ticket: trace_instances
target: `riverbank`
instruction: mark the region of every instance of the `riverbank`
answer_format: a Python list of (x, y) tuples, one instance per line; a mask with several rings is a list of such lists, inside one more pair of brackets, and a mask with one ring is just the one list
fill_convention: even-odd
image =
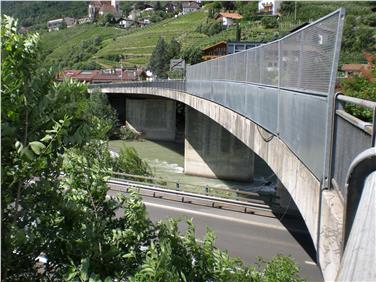
[(257, 155), (255, 158), (255, 175), (253, 183), (215, 179), (188, 175), (184, 174), (184, 144), (162, 141), (140, 140), (114, 140), (109, 142), (109, 149), (115, 152), (119, 152), (122, 146), (134, 147), (140, 157), (148, 163), (152, 169), (156, 177), (170, 180), (176, 182), (205, 187), (206, 186), (218, 188), (237, 189), (245, 191), (268, 193), (273, 191), (275, 186), (276, 178), (268, 166)]

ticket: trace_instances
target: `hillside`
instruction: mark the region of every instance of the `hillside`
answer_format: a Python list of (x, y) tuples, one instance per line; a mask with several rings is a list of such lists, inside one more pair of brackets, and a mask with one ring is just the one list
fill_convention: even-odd
[(94, 24), (90, 25), (83, 25), (55, 32), (45, 33), (41, 35), (41, 44), (43, 52), (46, 54), (46, 62), (51, 63), (60, 61), (67, 57), (72, 50), (78, 52), (77, 46), (86, 40), (92, 40), (95, 36), (100, 36), (102, 40), (99, 50), (93, 54), (89, 60), (93, 60), (104, 67), (124, 65), (125, 66), (132, 66), (136, 65), (143, 66), (147, 64), (159, 37), (162, 36), (169, 42), (173, 37), (181, 43), (183, 48), (191, 46), (196, 46), (203, 47), (221, 40), (235, 39), (235, 29), (230, 29), (210, 37), (204, 34), (196, 32), (197, 27), (206, 19), (206, 15), (204, 11), (199, 11), (176, 18), (167, 19), (158, 23), (152, 24), (144, 28), (135, 28), (128, 30), (112, 27), (102, 27)]
[(71, 1), (67, 2), (63, 1), (1, 1), (1, 13), (17, 18), (19, 21), (20, 26), (28, 27), (32, 30), (41, 29), (46, 29), (47, 21), (58, 18), (65, 17), (72, 17), (79, 18), (87, 15), (87, 8), (88, 2), (82, 1)]
[[(76, 26), (72, 28), (56, 32), (42, 34), (42, 49), (45, 54), (47, 64), (60, 62), (62, 66), (84, 67), (88, 64), (98, 67), (129, 66), (146, 66), (159, 37), (163, 36), (167, 42), (174, 38), (178, 40), (184, 49), (192, 47), (203, 47), (222, 40), (236, 40), (236, 28), (230, 28), (212, 36), (197, 32), (197, 27), (207, 22), (208, 11), (203, 10), (176, 18), (170, 18), (143, 28), (133, 28), (126, 30), (109, 26), (87, 25)], [(284, 34), (289, 30), (301, 23), (315, 20), (341, 7), (346, 8), (346, 22), (344, 31), (343, 46), (341, 54), (341, 63), (364, 62), (362, 51), (372, 51), (372, 46), (376, 43), (375, 14), (370, 10), (376, 3), (366, 2), (305, 2), (297, 4), (297, 18), (294, 18), (295, 6), (286, 1), (282, 15), (279, 19), (277, 28), (266, 28), (260, 23), (260, 18), (244, 19), (241, 23), (241, 40), (258, 41), (269, 41)], [(102, 42), (90, 48), (79, 48), (99, 36)], [(72, 64), (69, 60), (84, 62), (84, 64)]]

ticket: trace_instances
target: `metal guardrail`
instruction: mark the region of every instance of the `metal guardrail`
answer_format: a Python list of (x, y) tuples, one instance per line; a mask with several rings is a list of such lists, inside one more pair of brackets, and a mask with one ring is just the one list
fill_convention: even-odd
[(267, 216), (274, 216), (273, 212), (282, 214), (281, 209), (272, 208), (265, 204), (250, 202), (246, 201), (222, 198), (214, 196), (206, 195), (168, 189), (154, 184), (149, 184), (144, 182), (140, 182), (121, 179), (111, 179), (106, 182), (111, 185), (116, 185), (125, 188), (117, 188), (111, 187), (111, 190), (128, 193), (132, 189), (137, 189), (138, 193), (143, 196), (147, 196), (157, 198), (163, 198), (169, 200), (177, 200), (185, 203), (205, 205), (214, 208), (227, 209), (246, 213), (257, 214)]
[[(341, 192), (343, 199), (347, 199), (347, 193), (346, 182), (348, 170), (352, 162), (359, 154), (367, 149), (375, 146), (376, 142), (376, 102), (369, 101), (343, 95), (343, 93), (337, 93), (335, 97), (334, 126), (333, 133), (333, 138), (331, 164), (331, 180), (332, 184), (337, 190)], [(345, 111), (345, 105), (348, 103), (367, 108), (372, 111), (373, 118), (372, 122), (365, 122), (353, 116)]]
[(88, 87), (92, 89), (105, 87), (112, 88), (120, 87), (135, 88), (143, 87), (148, 88), (156, 88), (171, 89), (179, 91), (184, 92), (186, 91), (185, 82), (184, 80), (176, 80), (158, 79), (160, 80), (146, 81), (133, 81), (129, 82), (111, 83), (104, 83), (92, 84)]
[[(261, 195), (255, 192), (244, 191), (237, 189), (236, 190), (217, 187), (193, 185), (189, 183), (162, 178), (149, 177), (117, 172), (112, 172), (112, 175), (116, 177), (112, 179), (121, 180), (126, 180), (133, 183), (138, 184), (151, 184), (158, 188), (170, 191), (179, 192), (184, 192), (194, 194), (200, 196), (202, 195), (211, 197), (215, 197), (228, 200), (234, 200), (241, 201), (254, 204), (258, 204), (276, 207), (280, 206), (278, 203), (279, 197), (273, 194), (269, 194)], [(259, 186), (254, 188), (262, 188), (264, 185)]]

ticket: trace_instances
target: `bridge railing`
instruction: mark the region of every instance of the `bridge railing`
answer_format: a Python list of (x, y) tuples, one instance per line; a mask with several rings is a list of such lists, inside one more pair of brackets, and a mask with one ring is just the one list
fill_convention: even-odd
[(114, 83), (109, 83), (93, 84), (89, 87), (94, 89), (97, 87), (111, 87), (109, 88), (124, 87), (134, 88), (145, 87), (156, 88), (171, 89), (184, 92), (186, 88), (185, 87), (185, 81), (183, 80), (176, 80), (158, 79), (160, 80), (146, 81), (138, 81)]
[(193, 94), (220, 104), (233, 110), (255, 122), (284, 141), (289, 147), (306, 166), (319, 180), (326, 179), (329, 173), (329, 164), (330, 144), (331, 120), (333, 108), (333, 99), (344, 18), (344, 10), (340, 9), (311, 24), (278, 40), (247, 50), (187, 67), (186, 82), (186, 91)]
[[(348, 171), (349, 168), (354, 159), (361, 153), (367, 149), (375, 146), (376, 142), (376, 102), (374, 102), (346, 96), (341, 93), (337, 93), (335, 97), (334, 125), (331, 164), (331, 177), (332, 186), (340, 191), (345, 201), (347, 197), (347, 190), (346, 183)], [(372, 122), (365, 122), (345, 111), (346, 104), (351, 104), (370, 109), (372, 114)]]

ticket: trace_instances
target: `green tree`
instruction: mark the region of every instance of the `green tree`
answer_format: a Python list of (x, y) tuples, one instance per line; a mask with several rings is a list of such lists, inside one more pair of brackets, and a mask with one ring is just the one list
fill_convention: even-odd
[(261, 23), (263, 24), (265, 28), (278, 28), (278, 21), (276, 17), (272, 16), (265, 16), (263, 17), (262, 18)]
[(198, 63), (202, 61), (202, 49), (196, 46), (191, 46), (191, 47), (183, 49), (183, 50), (181, 53), (181, 57), (185, 59), (186, 63), (193, 64), (194, 64)]
[[(96, 103), (100, 96), (89, 97), (85, 85), (69, 81), (55, 83), (51, 74), (38, 68), (37, 35), (18, 35), (15, 21), (6, 16), (2, 21), (1, 37), (2, 59), (2, 138), (2, 179), (1, 215), (2, 227), (2, 258), (1, 271), (2, 281), (200, 281), (263, 281), (266, 276), (268, 281), (298, 281), (297, 268), (291, 260), (283, 257), (276, 262), (272, 261), (259, 269), (244, 267), (239, 259), (230, 259), (228, 254), (215, 248), (215, 236), (209, 230), (202, 244), (196, 242), (194, 227), (189, 221), (186, 233), (180, 234), (176, 220), (154, 224), (146, 217), (146, 209), (138, 195), (133, 192), (127, 197), (123, 195), (109, 196), (107, 181), (112, 162), (105, 137), (109, 129), (106, 119), (107, 112)], [(48, 257), (48, 263), (44, 265), (35, 261), (42, 252)]]
[(160, 37), (153, 52), (151, 56), (150, 63), (150, 67), (153, 73), (157, 75), (158, 77), (162, 78), (166, 78), (167, 76), (166, 72), (168, 71), (168, 64), (167, 49), (167, 45), (162, 37)]

